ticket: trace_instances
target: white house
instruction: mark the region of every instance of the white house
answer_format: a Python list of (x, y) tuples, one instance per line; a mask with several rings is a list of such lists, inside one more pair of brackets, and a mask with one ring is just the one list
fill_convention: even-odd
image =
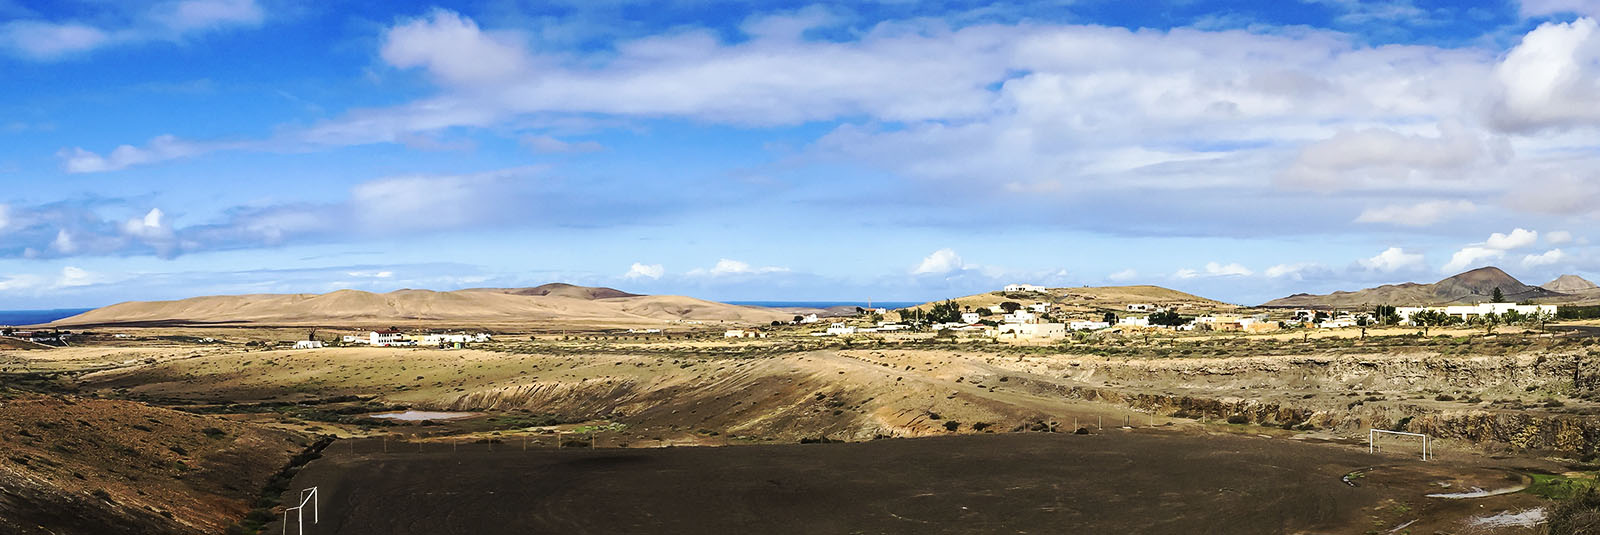
[(1043, 314), (1049, 312), (1051, 306), (1049, 303), (1038, 302), (1028, 305), (1028, 310), (1035, 313)]
[(829, 335), (840, 336), (856, 334), (857, 332), (857, 328), (853, 326), (849, 326), (842, 323), (833, 323), (825, 332)]
[(804, 324), (808, 324), (817, 323), (821, 320), (817, 314), (811, 314), (803, 317), (798, 323)]
[(1088, 330), (1098, 330), (1110, 327), (1110, 323), (1102, 321), (1076, 320), (1068, 323), (1068, 328), (1073, 331)]
[(492, 337), (484, 333), (478, 333), (474, 334), (429, 334), (424, 337), (423, 343), (429, 345), (448, 344), (482, 343), (491, 341)]
[(1126, 305), (1126, 310), (1130, 312), (1150, 312), (1155, 310), (1155, 305), (1144, 303), (1134, 303)]
[(1036, 321), (1037, 317), (1034, 313), (1021, 310), (1019, 310), (1013, 313), (1008, 313), (1003, 316), (1003, 323), (1031, 323)]
[(994, 329), (989, 331), (991, 335), (997, 338), (1032, 339), (1064, 338), (1067, 331), (1065, 323), (1021, 323), (1017, 324), (1007, 323), (1000, 325)]
[(383, 330), (371, 331), (369, 334), (369, 343), (374, 346), (382, 347), (399, 346), (415, 346), (416, 342), (405, 337), (404, 333), (398, 330), (387, 329)]
[(358, 336), (352, 335), (345, 335), (341, 337), (341, 342), (345, 344), (367, 343), (370, 342), (366, 339)]
[(1523, 315), (1531, 315), (1537, 313), (1547, 314), (1554, 316), (1559, 308), (1555, 305), (1520, 305), (1508, 303), (1481, 303), (1476, 305), (1464, 305), (1440, 307), (1396, 307), (1396, 314), (1400, 316), (1402, 323), (1411, 323), (1410, 319), (1413, 314), (1427, 310), (1441, 311), (1448, 315), (1458, 317), (1464, 320), (1469, 320), (1475, 317), (1490, 314), (1500, 315), (1513, 311)]
[(1149, 327), (1149, 322), (1148, 317), (1126, 317), (1118, 320), (1117, 325), (1121, 326), (1140, 327)]
[(734, 329), (725, 332), (724, 337), (727, 338), (752, 338), (765, 337), (765, 334), (758, 331)]
[(299, 341), (295, 342), (294, 349), (300, 350), (301, 349), (316, 349), (323, 348), (324, 344), (320, 341), (312, 340), (306, 340), (304, 341)]
[(969, 312), (961, 314), (961, 321), (967, 324), (974, 324), (978, 323), (981, 319), (981, 314)]
[(1045, 292), (1046, 288), (1042, 286), (1030, 284), (1012, 284), (1004, 287), (1004, 291), (1009, 293), (1014, 292)]

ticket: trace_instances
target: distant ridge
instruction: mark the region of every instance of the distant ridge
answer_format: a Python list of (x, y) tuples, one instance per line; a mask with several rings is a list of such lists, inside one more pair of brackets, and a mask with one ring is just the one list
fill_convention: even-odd
[(637, 295), (609, 288), (594, 288), (563, 284), (549, 284), (533, 288), (471, 289), (446, 292), (406, 289), (382, 294), (353, 290), (342, 290), (324, 294), (266, 294), (198, 297), (173, 301), (127, 302), (104, 307), (53, 322), (56, 326), (130, 324), (166, 325), (233, 324), (281, 325), (313, 325), (494, 324), (527, 324), (557, 321), (632, 323), (658, 323), (675, 320), (726, 321), (745, 323), (764, 323), (791, 318), (789, 312), (712, 302), (688, 297)]
[(1342, 291), (1324, 295), (1297, 294), (1267, 302), (1262, 306), (1283, 307), (1340, 307), (1386, 305), (1406, 306), (1474, 304), (1491, 301), (1495, 288), (1500, 288), (1505, 301), (1516, 302), (1531, 300), (1568, 298), (1565, 293), (1525, 284), (1496, 267), (1489, 266), (1468, 271), (1441, 280), (1432, 284), (1409, 283), (1386, 285), (1355, 291)]

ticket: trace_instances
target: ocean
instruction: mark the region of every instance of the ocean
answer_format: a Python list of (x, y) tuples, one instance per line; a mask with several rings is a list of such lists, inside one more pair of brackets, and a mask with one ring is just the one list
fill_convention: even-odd
[[(868, 303), (864, 301), (727, 301), (728, 304), (776, 308), (826, 308), (840, 306), (868, 308)], [(872, 301), (871, 307), (893, 310), (923, 304), (920, 302), (890, 301)]]
[(12, 326), (29, 325), (45, 323), (65, 318), (86, 312), (93, 309), (51, 309), (47, 310), (22, 310), (0, 311), (0, 325)]

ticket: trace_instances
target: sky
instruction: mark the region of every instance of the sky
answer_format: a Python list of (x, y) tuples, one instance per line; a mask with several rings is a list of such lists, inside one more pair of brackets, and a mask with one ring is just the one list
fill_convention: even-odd
[(1058, 286), (1156, 284), (1236, 303), (1409, 281), (1427, 282), (1490, 264), (1534, 285), (1568, 272), (1600, 281), (1600, 23), (1600, 3), (1587, 0), (1246, 0), (770, 3), (757, 1), (503, 0), (445, 3), (282, 0), (0, 1), (0, 309), (61, 308), (218, 294), (531, 286), (554, 281), (725, 300), (928, 300), (992, 290), (1010, 282)]

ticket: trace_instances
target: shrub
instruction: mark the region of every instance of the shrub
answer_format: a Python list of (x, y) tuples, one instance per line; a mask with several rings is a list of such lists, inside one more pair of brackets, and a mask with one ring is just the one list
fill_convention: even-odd
[(961, 424), (955, 421), (948, 421), (944, 423), (945, 430), (953, 432), (958, 430)]
[(1248, 417), (1238, 414), (1230, 415), (1227, 419), (1227, 423), (1232, 424), (1245, 424), (1249, 421)]
[(1436, 401), (1453, 401), (1456, 399), (1452, 396), (1447, 394), (1440, 394), (1435, 397)]

